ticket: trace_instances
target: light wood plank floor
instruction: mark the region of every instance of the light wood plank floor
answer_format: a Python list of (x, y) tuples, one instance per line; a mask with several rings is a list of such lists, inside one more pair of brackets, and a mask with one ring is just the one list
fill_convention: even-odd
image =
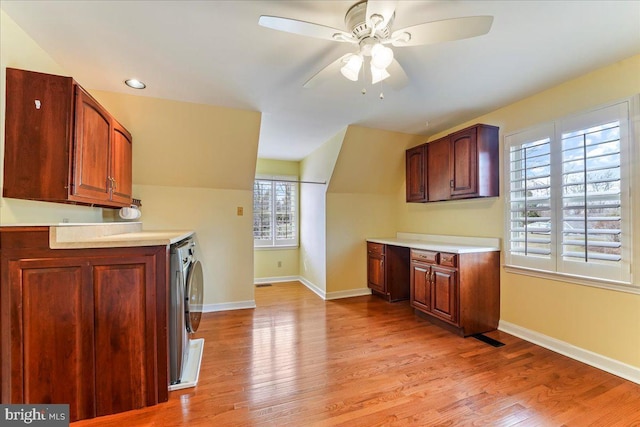
[(406, 302), (390, 304), (375, 297), (359, 297), (325, 302), (297, 282), (256, 289), (256, 309), (204, 314), (197, 336), (206, 339), (199, 385), (195, 388), (172, 392), (168, 402), (152, 407), (116, 415), (78, 422), (73, 426), (350, 426), (640, 426), (640, 386), (498, 331), (486, 335), (506, 343), (503, 347), (495, 348), (472, 338), (463, 339), (416, 317)]

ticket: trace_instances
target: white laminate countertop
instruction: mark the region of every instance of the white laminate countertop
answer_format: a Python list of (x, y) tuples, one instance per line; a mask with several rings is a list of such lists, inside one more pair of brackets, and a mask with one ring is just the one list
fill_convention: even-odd
[(134, 223), (110, 223), (88, 224), (69, 224), (51, 225), (49, 231), (49, 244), (52, 249), (77, 249), (123, 247), (156, 246), (163, 246), (175, 243), (194, 234), (192, 230), (152, 230), (148, 231), (142, 230), (142, 223), (136, 222)]
[(456, 236), (434, 235), (430, 235), (411, 233), (397, 233), (397, 237), (367, 238), (367, 242), (371, 242), (397, 246), (406, 247), (414, 249), (420, 249), (459, 254), (467, 253), (494, 252), (500, 251), (500, 239)]

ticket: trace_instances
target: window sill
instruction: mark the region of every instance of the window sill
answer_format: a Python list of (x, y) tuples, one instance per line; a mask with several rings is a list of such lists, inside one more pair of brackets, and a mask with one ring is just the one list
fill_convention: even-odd
[(254, 250), (262, 251), (263, 250), (267, 251), (274, 250), (288, 250), (297, 249), (300, 247), (297, 245), (288, 245), (286, 246), (254, 246)]
[(552, 280), (592, 287), (623, 292), (634, 294), (640, 294), (640, 286), (631, 283), (611, 281), (590, 278), (546, 271), (538, 270), (505, 264), (503, 266), (505, 272)]

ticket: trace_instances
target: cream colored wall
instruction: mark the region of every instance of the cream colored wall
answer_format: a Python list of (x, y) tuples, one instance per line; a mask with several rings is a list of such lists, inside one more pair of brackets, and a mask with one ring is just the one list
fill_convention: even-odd
[(315, 184), (300, 184), (300, 263), (299, 274), (305, 282), (315, 288), (317, 292), (326, 293), (326, 262), (327, 258), (326, 235), (326, 189), (334, 169), (346, 131), (345, 128), (300, 162), (300, 170), (301, 180), (327, 183), (327, 185)]
[[(509, 273), (501, 272), (501, 321), (505, 321), (640, 368), (640, 295), (626, 293)], [(501, 149), (505, 134), (639, 93), (640, 89), (640, 54), (582, 76), (458, 126), (431, 138), (435, 139), (452, 131), (477, 123), (486, 123), (499, 126)], [(476, 200), (419, 204), (405, 203), (404, 191), (397, 193), (399, 230), (422, 233), (496, 237), (503, 239), (504, 215), (503, 197), (486, 200)], [(640, 265), (640, 221), (637, 216), (634, 221), (633, 244), (636, 253), (635, 266)], [(636, 185), (632, 190), (636, 213), (639, 214), (640, 188)], [(640, 165), (635, 157), (635, 183), (640, 182)], [(640, 276), (636, 272), (634, 283), (639, 284)], [(638, 134), (633, 144), (638, 151)]]
[[(205, 277), (204, 302), (208, 309), (216, 309), (227, 304), (249, 304), (253, 302), (253, 269), (252, 208), (253, 188), (261, 115), (255, 112), (100, 91), (91, 91), (92, 95), (133, 134), (133, 165), (134, 197), (142, 199), (142, 219), (144, 229), (191, 229), (196, 232), (199, 255), (202, 259)], [(237, 207), (243, 207), (244, 216), (237, 216)]]
[(167, 229), (178, 230), (194, 230), (196, 234), (196, 254), (203, 264), (205, 310), (217, 310), (227, 304), (241, 304), (245, 307), (254, 303), (252, 219), (250, 215), (236, 216), (236, 206), (244, 206), (249, 213), (253, 195), (250, 191), (242, 190), (146, 185), (134, 184), (134, 192), (143, 200), (142, 215), (144, 229), (151, 230)]
[(366, 270), (366, 238), (395, 236), (397, 229), (397, 208), (396, 199), (398, 191), (404, 191), (405, 165), (405, 151), (407, 147), (418, 144), (425, 137), (401, 133), (385, 131), (357, 126), (349, 126), (345, 135), (330, 183), (327, 196), (326, 214), (327, 266), (327, 294), (367, 289)]
[(167, 100), (109, 92), (90, 90), (91, 94), (133, 134), (133, 180), (135, 184), (233, 189), (252, 191), (257, 154), (257, 147), (261, 114), (256, 112), (214, 106)]
[[(0, 118), (0, 181), (0, 188), (2, 185), (5, 125), (4, 121), (6, 100), (6, 68), (10, 67), (63, 75), (67, 75), (66, 71), (58, 64), (27, 35), (4, 11), (0, 10)], [(40, 223), (59, 223), (66, 219), (70, 222), (102, 222), (102, 209), (89, 207), (4, 198), (0, 198), (0, 224), (10, 224), (23, 223), (27, 224)]]
[(395, 236), (396, 230), (396, 211), (395, 196), (386, 194), (356, 193), (327, 193), (327, 238), (327, 262), (326, 266), (327, 284), (326, 289), (329, 297), (334, 293), (359, 290), (366, 291), (367, 287), (367, 259), (366, 238)]
[(262, 174), (267, 175), (286, 175), (299, 177), (300, 173), (300, 162), (296, 161), (292, 161), (258, 158), (256, 164), (256, 175)]
[[(299, 276), (299, 248), (292, 249), (254, 249), (254, 279), (259, 279), (259, 281), (275, 281), (282, 277), (286, 279)], [(256, 175), (271, 175), (300, 176), (300, 162), (268, 159), (262, 159), (258, 158), (256, 166)]]

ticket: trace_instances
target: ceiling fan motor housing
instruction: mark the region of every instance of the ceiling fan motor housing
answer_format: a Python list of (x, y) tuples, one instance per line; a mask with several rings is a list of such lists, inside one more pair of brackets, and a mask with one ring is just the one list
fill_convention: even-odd
[[(371, 37), (371, 27), (367, 25), (366, 19), (367, 1), (363, 0), (352, 6), (347, 12), (345, 16), (345, 24), (347, 28), (351, 30), (352, 33), (359, 41), (367, 37)], [(376, 28), (375, 37), (379, 40), (383, 40), (389, 38), (391, 34), (390, 26), (391, 28), (395, 16), (395, 12), (385, 26)]]

